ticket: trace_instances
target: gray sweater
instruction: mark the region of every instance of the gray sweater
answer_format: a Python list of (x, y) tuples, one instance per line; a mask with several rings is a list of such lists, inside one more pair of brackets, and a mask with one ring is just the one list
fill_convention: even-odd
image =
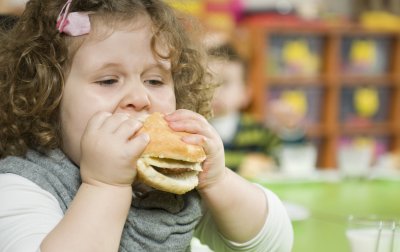
[[(144, 191), (132, 194), (134, 198), (126, 221), (121, 239), (119, 252), (135, 252), (144, 251), (155, 252), (157, 251), (170, 252), (190, 251), (190, 243), (194, 230), (202, 215), (199, 195), (195, 190), (184, 195), (177, 195), (155, 190)], [(6, 158), (0, 161), (0, 173), (11, 173), (19, 175), (32, 181), (45, 190), (51, 193), (58, 201), (64, 213), (72, 201), (81, 183), (79, 168), (72, 163), (61, 150), (56, 150), (50, 151), (46, 156), (30, 149), (24, 158), (12, 156)]]

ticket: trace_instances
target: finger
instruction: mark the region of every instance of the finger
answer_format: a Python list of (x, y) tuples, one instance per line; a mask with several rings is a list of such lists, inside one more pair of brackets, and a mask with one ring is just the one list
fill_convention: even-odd
[(86, 130), (91, 131), (99, 129), (102, 125), (106, 119), (112, 116), (112, 114), (108, 112), (101, 111), (96, 113), (95, 113), (93, 117), (89, 120), (87, 125)]
[(189, 144), (201, 146), (207, 154), (208, 153), (212, 153), (212, 151), (211, 150), (216, 147), (215, 143), (213, 144), (211, 143), (213, 143), (212, 139), (204, 136), (203, 135), (193, 134), (194, 135), (190, 135), (183, 137), (182, 136), (182, 141)]
[(204, 117), (197, 113), (189, 110), (183, 109), (179, 109), (170, 114), (169, 114), (164, 117), (168, 122), (177, 121), (184, 119), (190, 119), (194, 120), (203, 121), (203, 122), (207, 121)]
[(198, 145), (203, 146), (205, 144), (206, 140), (207, 139), (203, 136), (198, 134), (193, 134), (186, 136), (182, 137), (182, 141), (184, 141), (186, 143), (194, 145)]
[(207, 131), (208, 126), (205, 124), (197, 120), (193, 120), (189, 119), (191, 120), (187, 120), (173, 121), (168, 123), (169, 126), (172, 130), (177, 131), (181, 131), (194, 134), (200, 134), (204, 135)]
[(118, 137), (125, 139), (128, 139), (134, 135), (143, 125), (143, 123), (135, 119), (131, 118), (129, 118), (121, 123), (119, 127), (115, 130), (115, 134), (117, 138)]
[(115, 132), (122, 123), (130, 118), (129, 115), (130, 114), (122, 113), (115, 113), (110, 117), (106, 119), (103, 123), (101, 127), (101, 129), (106, 131), (107, 132)]
[(193, 135), (187, 135), (189, 136), (182, 137), (182, 141), (188, 144), (194, 145), (201, 146), (206, 153), (208, 152), (209, 148), (207, 138), (204, 136), (196, 134), (191, 134)]
[(126, 151), (133, 157), (135, 156), (139, 157), (140, 155), (144, 150), (147, 145), (150, 141), (150, 136), (146, 133), (142, 133), (140, 134), (139, 134), (130, 140), (128, 142), (126, 146)]

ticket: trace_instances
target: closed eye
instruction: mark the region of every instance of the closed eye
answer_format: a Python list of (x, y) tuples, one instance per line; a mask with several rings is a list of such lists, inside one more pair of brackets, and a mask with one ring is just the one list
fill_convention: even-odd
[(147, 84), (154, 86), (160, 86), (164, 84), (164, 82), (160, 80), (152, 79), (148, 80), (143, 81)]
[(118, 80), (116, 79), (104, 79), (106, 80), (101, 80), (94, 82), (101, 85), (112, 85), (118, 82)]

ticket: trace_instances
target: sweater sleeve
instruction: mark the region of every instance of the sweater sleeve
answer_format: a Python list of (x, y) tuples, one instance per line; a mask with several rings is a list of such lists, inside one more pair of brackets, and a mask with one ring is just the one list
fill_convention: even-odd
[(264, 190), (268, 203), (269, 212), (263, 227), (256, 237), (244, 243), (235, 243), (225, 238), (219, 233), (215, 224), (212, 220), (211, 215), (207, 212), (195, 230), (195, 235), (202, 243), (206, 244), (215, 251), (222, 252), (237, 252), (241, 251), (252, 252), (287, 252), (291, 251), (293, 243), (293, 231), (291, 223), (285, 208), (283, 204), (275, 194), (266, 188), (259, 186)]
[(39, 248), (42, 241), (46, 236), (57, 224), (63, 218), (63, 213), (56, 198), (32, 182), (18, 175), (5, 173), (0, 175), (0, 251), (5, 252), (37, 252), (41, 250)]

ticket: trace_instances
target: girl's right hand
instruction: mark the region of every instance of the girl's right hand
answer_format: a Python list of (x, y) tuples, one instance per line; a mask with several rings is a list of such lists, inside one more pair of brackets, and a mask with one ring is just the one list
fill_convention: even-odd
[(143, 124), (139, 121), (129, 116), (128, 114), (118, 113), (113, 114), (105, 112), (98, 112), (89, 121), (81, 140), (81, 155), (80, 170), (82, 182), (85, 183), (96, 185), (131, 186), (135, 179), (136, 175), (136, 162), (142, 152), (149, 142), (149, 136), (146, 134), (135, 135)]

